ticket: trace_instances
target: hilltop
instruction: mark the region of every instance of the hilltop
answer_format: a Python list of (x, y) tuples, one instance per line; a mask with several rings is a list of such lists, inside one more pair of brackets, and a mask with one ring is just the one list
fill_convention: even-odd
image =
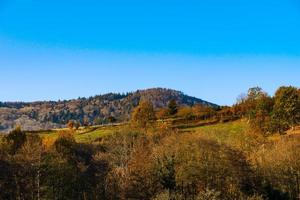
[(191, 106), (195, 104), (200, 104), (213, 107), (216, 107), (217, 105), (198, 98), (189, 96), (179, 91), (161, 88), (154, 88), (152, 89), (140, 90), (126, 94), (112, 93), (85, 98), (80, 98), (71, 100), (57, 101), (42, 101), (26, 103), (24, 102), (0, 102), (0, 132), (7, 132), (17, 125), (21, 125), (24, 130), (41, 130), (59, 128), (64, 127), (69, 120), (76, 120), (83, 124), (96, 125), (108, 123), (109, 119), (112, 119), (118, 122), (126, 121), (130, 119), (130, 115), (134, 107), (138, 105), (141, 100), (151, 101), (156, 109), (166, 107), (169, 101), (174, 99), (180, 105), (187, 105)]

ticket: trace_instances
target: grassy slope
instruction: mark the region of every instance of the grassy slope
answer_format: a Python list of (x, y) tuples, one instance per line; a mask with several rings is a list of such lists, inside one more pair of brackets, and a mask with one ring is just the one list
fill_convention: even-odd
[(243, 146), (244, 145), (249, 142), (251, 142), (248, 140), (252, 139), (249, 134), (249, 125), (246, 123), (240, 120), (237, 121), (225, 123), (221, 123), (213, 125), (203, 126), (191, 128), (183, 129), (183, 131), (199, 134), (207, 138), (212, 139), (217, 141), (221, 144), (225, 144), (230, 146), (239, 147)]
[[(203, 137), (218, 141), (220, 144), (224, 144), (230, 146), (241, 148), (245, 148), (246, 146), (250, 146), (254, 139), (259, 136), (250, 135), (250, 128), (248, 124), (241, 120), (225, 123), (220, 123), (212, 125), (201, 126), (189, 128), (181, 128), (180, 131), (183, 132), (187, 132), (195, 134), (199, 134)], [(77, 142), (89, 143), (94, 141), (101, 137), (115, 133), (124, 128), (122, 124), (118, 126), (113, 126), (93, 127), (85, 129), (81, 129), (75, 132), (75, 138)], [(58, 130), (51, 131), (39, 133), (41, 137), (46, 139), (55, 140), (58, 136)], [(300, 137), (300, 126), (294, 133), (287, 132), (289, 133), (286, 135), (281, 135), (275, 134), (267, 138), (270, 140), (278, 140), (283, 137), (299, 135)]]
[(115, 127), (109, 126), (111, 127), (100, 127), (93, 130), (92, 131), (88, 131), (83, 133), (77, 133), (75, 136), (76, 141), (79, 142), (92, 142), (99, 138), (104, 136), (107, 135), (111, 134), (117, 131), (122, 127), (118, 126), (113, 126)]
[[(191, 132), (197, 134), (201, 134), (206, 137), (217, 140), (221, 143), (225, 143), (230, 144), (236, 140), (240, 140), (240, 138), (244, 137), (244, 133), (248, 130), (248, 126), (246, 123), (239, 121), (234, 121), (236, 122), (223, 123), (212, 125), (202, 126), (190, 128), (184, 128), (180, 130), (183, 132)], [(120, 126), (95, 127), (87, 129), (82, 129), (75, 132), (75, 138), (77, 142), (92, 142), (101, 137), (107, 135), (111, 134), (118, 131), (123, 128), (121, 124)], [(40, 133), (41, 137), (55, 140), (58, 136), (58, 131), (51, 131), (49, 132), (44, 132)]]
[[(94, 127), (85, 129), (81, 129), (75, 132), (74, 136), (77, 142), (87, 143), (92, 142), (101, 137), (107, 135), (111, 134), (117, 131), (122, 127), (118, 126), (108, 126), (106, 127)], [(59, 130), (52, 130), (54, 131), (41, 132), (40, 135), (42, 138), (51, 140), (55, 140), (58, 136)]]

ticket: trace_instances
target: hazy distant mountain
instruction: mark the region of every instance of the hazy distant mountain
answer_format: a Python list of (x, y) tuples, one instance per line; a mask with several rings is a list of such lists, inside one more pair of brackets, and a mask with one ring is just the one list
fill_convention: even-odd
[(33, 130), (48, 129), (64, 127), (69, 120), (76, 120), (83, 124), (88, 124), (93, 125), (107, 123), (107, 119), (111, 117), (115, 118), (118, 121), (124, 121), (128, 120), (133, 109), (135, 107), (139, 104), (140, 100), (146, 100), (151, 101), (156, 108), (166, 107), (170, 100), (175, 99), (179, 105), (193, 105), (198, 103), (209, 106), (215, 107), (217, 105), (194, 97), (188, 96), (181, 92), (169, 89), (155, 88), (154, 89), (140, 90), (131, 93), (123, 94), (116, 94), (112, 93), (86, 98), (82, 98), (65, 101), (44, 101), (28, 103), (18, 102), (12, 102), (0, 103), (0, 131), (4, 132), (8, 131), (17, 125), (21, 125), (22, 129), (27, 130)]

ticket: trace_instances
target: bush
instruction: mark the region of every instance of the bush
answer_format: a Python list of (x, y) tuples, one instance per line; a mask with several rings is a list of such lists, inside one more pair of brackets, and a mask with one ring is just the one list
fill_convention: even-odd
[(203, 191), (200, 191), (200, 192), (197, 196), (196, 200), (221, 200), (221, 193), (214, 190), (211, 190), (207, 188)]
[[(242, 193), (248, 194), (247, 193), (254, 189), (255, 180), (253, 178), (253, 174), (250, 165), (242, 153), (225, 146), (221, 146), (216, 142), (196, 135), (188, 134), (174, 134), (165, 138), (161, 141), (160, 145), (154, 148), (153, 159), (156, 162), (154, 171), (163, 173), (158, 177), (164, 189), (173, 190), (174, 188), (173, 181), (175, 181), (175, 189), (180, 191), (183, 195), (195, 195), (209, 187), (221, 192), (223, 200), (228, 197)], [(230, 188), (236, 187), (235, 192)]]
[(10, 154), (15, 154), (23, 145), (26, 141), (26, 136), (25, 132), (22, 132), (20, 127), (17, 127), (17, 128), (10, 132), (5, 138), (5, 142), (7, 146), (8, 149), (9, 147), (9, 150), (8, 150)]
[(271, 143), (267, 143), (259, 148), (252, 156), (252, 160), (253, 164), (256, 168), (257, 176), (262, 177), (266, 189), (269, 197), (275, 196), (284, 198), (282, 197), (288, 196), (288, 199), (296, 199), (297, 195), (299, 195), (300, 169), (300, 155), (298, 150), (300, 149), (300, 138), (290, 138), (283, 136), (283, 138), (278, 141)]

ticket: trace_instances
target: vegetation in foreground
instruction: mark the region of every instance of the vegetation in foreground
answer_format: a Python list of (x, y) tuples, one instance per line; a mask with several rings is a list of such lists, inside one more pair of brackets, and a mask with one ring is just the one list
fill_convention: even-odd
[[(69, 123), (69, 129), (58, 130), (53, 133), (23, 133), (19, 127), (1, 139), (0, 151), (0, 199), (147, 199), (151, 200), (178, 199), (196, 200), (233, 199), (259, 200), (264, 199), (299, 199), (300, 163), (300, 137), (296, 133), (299, 122), (297, 117), (299, 113), (300, 97), (299, 89), (287, 87), (279, 90), (274, 97), (266, 97), (264, 92), (257, 88), (250, 90), (248, 96), (231, 108), (227, 107), (220, 110), (215, 110), (197, 105), (193, 107), (178, 107), (173, 101), (168, 108), (156, 111), (150, 102), (143, 102), (133, 111), (131, 123), (107, 127), (88, 127), (84, 129), (80, 128), (74, 123)], [(278, 124), (274, 123), (280, 118), (282, 123)], [(290, 128), (291, 134), (283, 134)], [(260, 112), (267, 107), (269, 112)]]

